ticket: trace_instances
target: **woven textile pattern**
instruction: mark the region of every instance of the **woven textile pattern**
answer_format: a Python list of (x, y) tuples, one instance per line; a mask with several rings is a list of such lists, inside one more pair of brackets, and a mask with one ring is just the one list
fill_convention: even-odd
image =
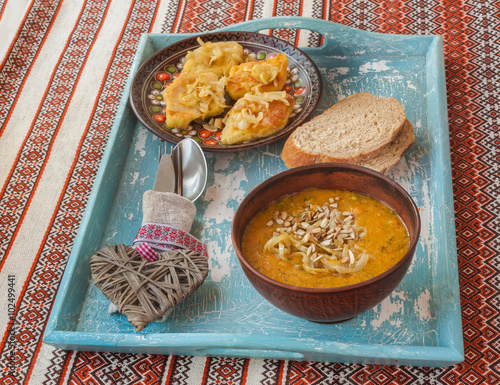
[[(344, 0), (340, 1), (301, 0), (31, 0), (17, 33), (0, 67), (0, 284), (15, 291), (16, 301), (3, 305), (0, 354), (0, 384), (221, 384), (228, 385), (261, 384), (325, 385), (331, 384), (500, 384), (499, 312), (500, 218), (499, 132), (498, 121), (500, 70), (498, 66), (499, 47), (498, 34), (500, 27), (499, 3), (489, 0), (481, 2), (459, 1)], [(439, 34), (444, 36), (447, 91), (465, 356), (465, 362), (446, 368), (427, 368), (227, 358), (213, 358), (62, 351), (42, 344), (42, 336), (95, 179), (141, 34), (148, 32), (205, 32), (248, 20), (271, 16), (303, 16), (321, 18), (364, 30), (392, 34)], [(274, 30), (272, 34), (295, 44), (319, 46), (321, 35), (292, 30)], [(23, 264), (22, 273), (11, 276), (14, 264)], [(92, 89), (81, 89), (82, 78), (95, 85)], [(12, 136), (13, 128), (22, 133), (20, 142)], [(50, 57), (46, 51), (52, 46), (59, 55)], [(33, 240), (30, 250), (23, 247), (27, 238)], [(8, 1), (0, 1), (0, 17)], [(34, 205), (44, 206), (44, 210), (34, 213)]]

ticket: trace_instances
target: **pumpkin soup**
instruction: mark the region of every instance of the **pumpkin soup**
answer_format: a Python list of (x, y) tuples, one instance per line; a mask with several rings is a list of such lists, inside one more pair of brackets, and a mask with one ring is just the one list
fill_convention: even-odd
[(263, 274), (277, 281), (296, 286), (315, 288), (329, 288), (354, 284), (375, 277), (395, 265), (405, 254), (409, 247), (409, 237), (406, 227), (396, 213), (386, 205), (378, 200), (368, 196), (343, 190), (327, 190), (312, 189), (282, 197), (257, 214), (250, 222), (245, 230), (242, 241), (242, 252), (249, 263)]

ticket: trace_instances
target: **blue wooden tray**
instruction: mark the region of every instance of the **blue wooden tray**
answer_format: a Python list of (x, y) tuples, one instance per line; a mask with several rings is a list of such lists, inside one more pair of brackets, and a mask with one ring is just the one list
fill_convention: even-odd
[[(317, 114), (349, 94), (366, 91), (382, 96), (393, 96), (402, 102), (415, 129), (416, 142), (390, 176), (406, 188), (419, 206), (423, 222), (421, 238), (414, 260), (407, 275), (393, 293), (382, 304), (350, 321), (333, 325), (316, 324), (289, 315), (275, 308), (262, 298), (248, 282), (238, 264), (230, 239), (230, 227), (233, 214), (244, 196), (260, 182), (286, 168), (279, 156), (284, 140), (252, 150), (229, 153), (206, 153), (210, 179), (206, 191), (196, 203), (197, 213), (193, 234), (207, 242), (210, 256), (211, 273), (201, 288), (177, 307), (166, 322), (151, 324), (140, 333), (135, 332), (124, 316), (107, 314), (108, 301), (91, 281), (89, 263), (91, 255), (107, 244), (131, 244), (141, 223), (141, 195), (153, 186), (157, 165), (158, 139), (138, 123), (128, 104), (129, 82), (125, 90), (117, 117), (45, 333), (44, 342), (63, 349), (204, 356), (218, 356), (426, 366), (448, 366), (463, 360), (463, 349), (447, 115), (443, 46), (441, 36), (404, 36), (369, 33), (322, 20), (302, 18), (273, 18), (246, 22), (223, 29), (256, 32), (269, 28), (297, 28), (321, 32), (325, 42), (320, 48), (302, 48), (320, 68), (325, 89)], [(141, 63), (158, 50), (174, 42), (193, 35), (149, 34), (142, 36), (130, 76), (134, 75)]]

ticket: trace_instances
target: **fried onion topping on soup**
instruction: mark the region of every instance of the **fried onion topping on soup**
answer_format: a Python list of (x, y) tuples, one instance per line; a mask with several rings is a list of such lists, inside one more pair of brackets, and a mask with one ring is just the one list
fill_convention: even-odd
[(360, 282), (371, 278), (387, 270), (404, 256), (409, 247), (409, 237), (406, 227), (396, 213), (389, 207), (378, 200), (368, 196), (343, 190), (324, 190), (312, 189), (281, 198), (257, 214), (248, 225), (244, 233), (242, 246), (244, 256), (252, 266), (265, 275), (278, 281), (297, 286), (322, 288), (343, 286)]

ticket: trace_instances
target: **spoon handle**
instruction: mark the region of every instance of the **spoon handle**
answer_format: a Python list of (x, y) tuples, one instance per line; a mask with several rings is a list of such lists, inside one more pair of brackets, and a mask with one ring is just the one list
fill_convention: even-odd
[(175, 187), (175, 191), (178, 195), (183, 196), (183, 173), (182, 158), (182, 154), (181, 147), (177, 146), (173, 149), (174, 154), (175, 176), (176, 180)]

